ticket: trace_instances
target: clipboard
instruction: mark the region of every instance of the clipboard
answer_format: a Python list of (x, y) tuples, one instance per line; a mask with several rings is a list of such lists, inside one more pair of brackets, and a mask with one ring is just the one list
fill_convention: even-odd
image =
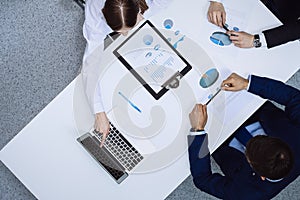
[(160, 98), (171, 88), (175, 88), (179, 86), (180, 79), (192, 69), (192, 67), (188, 62), (150, 21), (146, 20), (143, 24), (117, 47), (113, 52), (113, 53), (118, 59), (130, 72), (143, 86), (157, 101)]

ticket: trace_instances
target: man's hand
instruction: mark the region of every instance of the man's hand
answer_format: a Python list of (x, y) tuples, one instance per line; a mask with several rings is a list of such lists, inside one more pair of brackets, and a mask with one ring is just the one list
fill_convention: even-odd
[(226, 19), (226, 13), (222, 3), (211, 1), (210, 4), (207, 15), (208, 19), (208, 21), (222, 28), (225, 23)]
[(96, 131), (102, 133), (102, 140), (100, 146), (101, 147), (103, 146), (106, 138), (109, 133), (109, 127), (110, 129), (109, 121), (107, 117), (105, 112), (99, 112), (101, 113), (96, 113), (94, 127)]
[(248, 79), (246, 79), (240, 76), (235, 73), (232, 73), (227, 79), (222, 82), (222, 89), (228, 91), (239, 91), (245, 89), (247, 89), (249, 83)]
[(191, 126), (193, 129), (204, 130), (205, 124), (206, 126), (208, 116), (207, 115), (207, 109), (206, 105), (198, 104), (196, 104), (193, 109), (191, 113), (189, 115)]
[(242, 32), (228, 31), (226, 32), (230, 37), (230, 39), (235, 46), (242, 48), (251, 48), (253, 47), (254, 35), (248, 34), (250, 33)]

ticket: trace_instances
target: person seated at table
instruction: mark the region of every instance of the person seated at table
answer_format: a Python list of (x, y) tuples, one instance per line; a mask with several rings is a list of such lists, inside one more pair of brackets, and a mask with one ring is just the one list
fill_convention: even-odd
[(189, 116), (191, 125), (190, 135), (188, 135), (190, 168), (194, 183), (197, 188), (221, 199), (239, 200), (241, 199), (246, 200), (271, 199), (300, 175), (300, 91), (281, 82), (266, 78), (252, 75), (248, 80), (234, 73), (222, 82), (222, 89), (228, 91), (240, 91), (248, 88), (248, 92), (252, 93), (266, 99), (272, 100), (285, 106), (285, 110), (281, 110), (268, 101), (248, 120), (225, 142), (211, 155), (220, 167), (224, 175), (217, 173), (212, 173), (210, 163), (210, 157), (207, 145), (207, 134), (204, 129), (208, 118), (206, 105), (196, 104)]
[[(246, 48), (266, 46), (270, 48), (284, 44), (291, 41), (300, 40), (300, 0), (261, 0), (268, 8), (283, 24), (283, 25), (273, 28), (265, 30), (258, 34), (253, 34), (245, 32), (227, 31), (234, 45), (241, 48)], [(221, 27), (225, 24), (226, 20), (226, 13), (221, 0), (212, 0), (210, 4), (207, 15), (210, 22), (216, 25)], [(226, 0), (223, 1), (226, 2)]]
[[(83, 35), (87, 42), (85, 52), (83, 58), (83, 67), (85, 62), (85, 61), (97, 47), (103, 45), (104, 40), (109, 33), (116, 32), (126, 36), (129, 31), (145, 18), (148, 18), (160, 10), (167, 7), (167, 5), (172, 1), (164, 0), (94, 0), (87, 0), (85, 7), (85, 21), (83, 27)], [(103, 106), (100, 88), (99, 84), (97, 84), (95, 94), (86, 94), (89, 96), (96, 96), (89, 102), (95, 115), (95, 120), (94, 127), (96, 131), (103, 133), (103, 139), (101, 145), (102, 146), (109, 131), (109, 123)], [(88, 82), (84, 84), (86, 88), (90, 87)], [(90, 79), (89, 77), (85, 77), (84, 80)]]

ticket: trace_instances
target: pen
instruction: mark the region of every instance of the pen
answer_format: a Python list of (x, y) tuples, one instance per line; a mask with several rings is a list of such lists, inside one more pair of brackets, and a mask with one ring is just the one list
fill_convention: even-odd
[(223, 28), (227, 31), (229, 31), (229, 29), (227, 28), (228, 27), (223, 24)]
[[(226, 31), (230, 31), (227, 26), (223, 24), (223, 27)], [(236, 36), (236, 34), (231, 34), (228, 36)]]
[(142, 111), (132, 102), (122, 93), (119, 91), (119, 93), (118, 91), (119, 95), (123, 97), (134, 109), (141, 113)]
[(221, 88), (219, 88), (217, 92), (204, 104), (207, 105), (217, 96), (217, 93), (218, 95), (221, 90)]

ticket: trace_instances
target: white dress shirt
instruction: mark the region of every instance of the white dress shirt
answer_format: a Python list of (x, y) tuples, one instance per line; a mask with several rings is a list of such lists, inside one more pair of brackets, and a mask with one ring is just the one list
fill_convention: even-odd
[[(92, 53), (95, 48), (102, 44), (106, 36), (113, 31), (107, 24), (105, 20), (104, 16), (101, 10), (104, 6), (105, 2), (105, 0), (87, 0), (85, 7), (85, 21), (83, 27), (83, 35), (87, 42), (87, 43), (83, 59), (84, 60)], [(170, 1), (166, 0), (146, 0), (146, 2), (149, 8), (143, 15), (145, 19), (147, 19), (161, 9), (167, 7)]]
[[(94, 70), (85, 69), (85, 63), (88, 57), (92, 54), (95, 49), (103, 44), (106, 36), (113, 31), (108, 25), (105, 20), (102, 10), (105, 4), (105, 0), (87, 0), (85, 7), (85, 21), (83, 27), (83, 35), (87, 42), (85, 52), (83, 58), (83, 68), (82, 70), (84, 87), (86, 92), (87, 97), (93, 113), (97, 113), (105, 111), (104, 109), (100, 84), (100, 80), (95, 84), (96, 77), (92, 74)], [(148, 8), (143, 15), (144, 18), (147, 19), (159, 11), (167, 7), (173, 0), (145, 0), (149, 8)], [(95, 90), (92, 88), (96, 88)]]

